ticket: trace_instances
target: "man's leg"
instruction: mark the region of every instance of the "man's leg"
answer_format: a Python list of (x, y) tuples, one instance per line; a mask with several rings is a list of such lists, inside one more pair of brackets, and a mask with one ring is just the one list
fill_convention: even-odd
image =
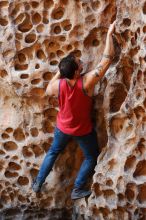
[(88, 195), (92, 192), (84, 190), (84, 186), (86, 185), (88, 179), (93, 173), (97, 160), (98, 154), (99, 156), (99, 151), (97, 139), (97, 135), (95, 130), (92, 131), (92, 132), (86, 135), (79, 137), (79, 136), (74, 138), (79, 144), (84, 154), (85, 158), (81, 166), (74, 184), (74, 189), (72, 193), (72, 199), (80, 198)]
[(42, 184), (44, 183), (46, 178), (50, 172), (54, 164), (56, 159), (59, 154), (66, 146), (70, 138), (70, 136), (62, 132), (57, 128), (55, 128), (54, 136), (54, 140), (45, 157), (41, 166), (38, 174), (32, 186), (32, 187), (35, 192), (39, 192), (41, 189)]

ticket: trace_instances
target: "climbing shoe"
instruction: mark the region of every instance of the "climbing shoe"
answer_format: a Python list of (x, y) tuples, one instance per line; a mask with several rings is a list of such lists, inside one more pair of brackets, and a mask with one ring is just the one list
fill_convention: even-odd
[(91, 190), (80, 189), (78, 188), (74, 188), (72, 191), (71, 195), (71, 199), (73, 200), (82, 198), (90, 195), (91, 194)]

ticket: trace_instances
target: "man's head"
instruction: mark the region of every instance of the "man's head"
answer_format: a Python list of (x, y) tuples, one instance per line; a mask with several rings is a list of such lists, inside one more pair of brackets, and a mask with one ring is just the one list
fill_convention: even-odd
[(75, 75), (79, 75), (82, 70), (82, 67), (79, 60), (76, 58), (75, 57), (73, 54), (69, 54), (69, 55), (65, 57), (61, 60), (59, 64), (59, 68), (61, 76), (61, 78), (66, 78), (71, 79), (75, 78)]

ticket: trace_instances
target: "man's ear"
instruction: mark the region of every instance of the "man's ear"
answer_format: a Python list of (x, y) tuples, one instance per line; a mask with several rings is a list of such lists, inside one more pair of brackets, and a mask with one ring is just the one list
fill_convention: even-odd
[(78, 70), (76, 70), (74, 76), (75, 80), (78, 76)]

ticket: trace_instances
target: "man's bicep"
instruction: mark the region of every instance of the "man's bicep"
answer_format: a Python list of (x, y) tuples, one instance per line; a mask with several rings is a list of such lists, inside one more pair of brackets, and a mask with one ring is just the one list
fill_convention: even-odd
[(59, 88), (59, 80), (55, 80), (53, 83), (49, 83), (46, 90), (46, 94), (50, 96), (58, 96)]
[(89, 72), (85, 75), (84, 76), (84, 85), (85, 89), (90, 89), (91, 88), (92, 89), (95, 85), (96, 84), (97, 84), (101, 77), (100, 73), (101, 75), (101, 73), (95, 69), (96, 70), (93, 70)]
[(97, 84), (104, 75), (109, 65), (109, 63), (104, 61), (104, 62), (101, 61), (96, 68), (97, 69), (95, 69), (91, 71), (86, 74), (85, 75), (85, 86), (87, 89), (91, 87), (92, 88)]

